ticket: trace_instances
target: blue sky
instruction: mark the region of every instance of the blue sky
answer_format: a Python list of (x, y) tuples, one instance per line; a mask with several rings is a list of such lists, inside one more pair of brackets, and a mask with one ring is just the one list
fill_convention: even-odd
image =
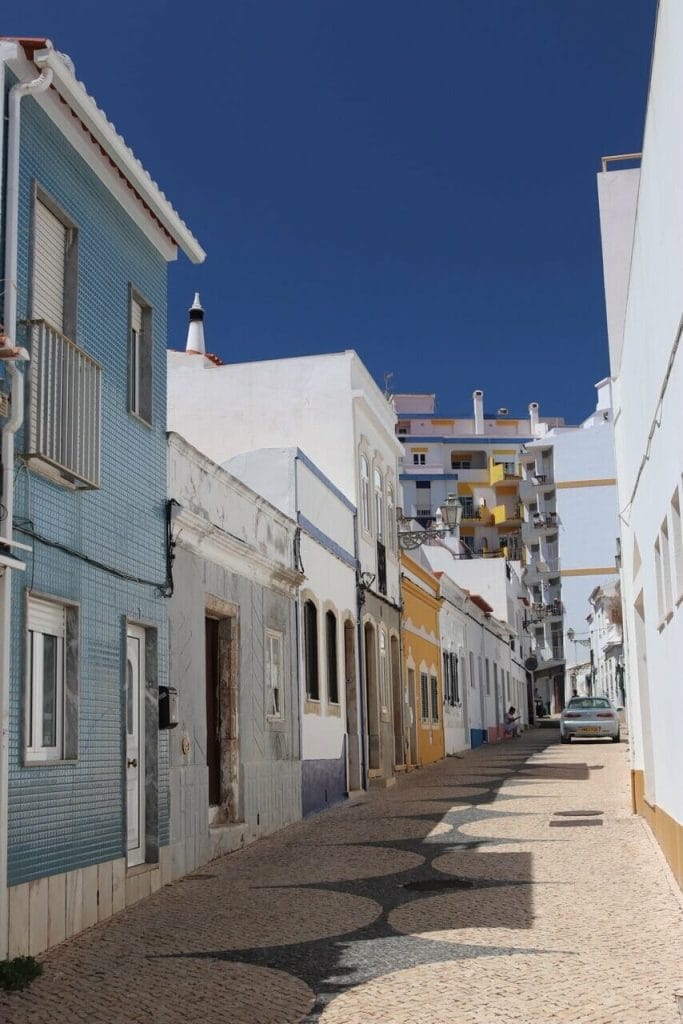
[(249, 0), (89, 3), (70, 0), (24, 0), (3, 15), (2, 34), (48, 36), (75, 61), (78, 75), (192, 228), (209, 255), (202, 268), (181, 261), (170, 268), (169, 346), (183, 347), (188, 307), (197, 289), (205, 306), (207, 344), (226, 360), (239, 361), (356, 348), (379, 383), (389, 371), (395, 391), (436, 391), (441, 413), (469, 410), (471, 390), (483, 387), (487, 411), (504, 405), (519, 413), (537, 399), (543, 413), (578, 421), (593, 408), (593, 383), (608, 372), (595, 176), (601, 156), (640, 149), (656, 0)]

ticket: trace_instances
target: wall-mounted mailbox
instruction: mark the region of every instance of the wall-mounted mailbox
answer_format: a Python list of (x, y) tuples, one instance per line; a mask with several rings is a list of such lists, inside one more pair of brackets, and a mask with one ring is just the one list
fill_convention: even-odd
[(170, 729), (178, 726), (178, 694), (176, 688), (168, 686), (161, 686), (159, 689), (159, 729)]

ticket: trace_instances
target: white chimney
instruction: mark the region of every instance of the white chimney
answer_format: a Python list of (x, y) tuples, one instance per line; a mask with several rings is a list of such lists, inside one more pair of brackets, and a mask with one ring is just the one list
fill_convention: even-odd
[(474, 407), (474, 431), (476, 435), (482, 435), (484, 432), (483, 390), (475, 390), (472, 395)]
[(530, 403), (528, 408), (529, 412), (529, 418), (530, 432), (532, 436), (537, 436), (539, 423), (539, 403), (535, 402)]
[(194, 301), (189, 311), (189, 322), (186, 346), (186, 352), (205, 354), (204, 325), (203, 327), (204, 311), (200, 301), (199, 293), (195, 293)]

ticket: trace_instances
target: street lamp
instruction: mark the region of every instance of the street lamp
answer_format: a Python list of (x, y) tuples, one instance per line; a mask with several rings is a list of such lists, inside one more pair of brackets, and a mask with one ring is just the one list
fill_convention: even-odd
[[(577, 666), (578, 662), (576, 646), (578, 644), (590, 649), (592, 646), (590, 637), (586, 638), (579, 638), (574, 630), (571, 626), (567, 631), (566, 635), (569, 641), (574, 644), (574, 652), (575, 666)], [(590, 690), (592, 693), (593, 685), (593, 652), (591, 649), (590, 667)], [(575, 667), (575, 674), (574, 678), (576, 679), (576, 674), (577, 670)]]
[[(433, 526), (421, 530), (405, 529), (398, 529), (398, 540), (400, 548), (404, 550), (414, 549), (431, 540), (438, 539), (452, 534), (455, 529), (460, 525), (463, 513), (463, 506), (455, 494), (449, 494), (444, 502), (439, 508), (437, 516), (440, 520)], [(410, 523), (399, 509), (399, 522), (405, 524)]]

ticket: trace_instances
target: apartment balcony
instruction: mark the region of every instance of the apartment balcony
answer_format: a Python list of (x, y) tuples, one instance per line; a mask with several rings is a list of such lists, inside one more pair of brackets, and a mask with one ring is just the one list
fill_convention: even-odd
[(529, 512), (529, 517), (522, 523), (522, 530), (525, 543), (532, 545), (538, 542), (538, 537), (547, 536), (557, 532), (560, 524), (560, 520), (556, 513), (552, 512), (538, 513), (540, 512)]
[(527, 565), (524, 575), (524, 583), (528, 586), (539, 583), (560, 575), (560, 561), (559, 557), (549, 557), (544, 560), (540, 559), (534, 559), (534, 561)]
[(508, 484), (521, 482), (521, 473), (515, 469), (512, 464), (499, 463), (495, 463), (491, 460), (489, 464), (489, 486), (494, 487)]
[(562, 618), (564, 611), (562, 603), (559, 599), (546, 603), (531, 603), (529, 610), (529, 617), (531, 622), (542, 622)]
[(510, 507), (503, 504), (494, 507), (491, 511), (493, 518), (494, 525), (504, 525), (508, 526), (521, 524), (523, 520), (523, 509), (520, 503), (516, 503)]
[(433, 462), (422, 464), (416, 464), (412, 462), (408, 456), (404, 456), (400, 469), (401, 473), (419, 478), (425, 475), (443, 475), (446, 471), (442, 463)]
[(529, 472), (527, 469), (527, 475), (520, 480), (519, 489), (520, 498), (526, 503), (535, 499), (540, 491), (546, 490), (555, 485), (551, 472), (543, 473)]
[(22, 325), (28, 337), (31, 359), (28, 371), (27, 446), (23, 454), (32, 463), (55, 478), (65, 481), (75, 488), (91, 489), (100, 487), (100, 445), (102, 390), (102, 372), (100, 364), (71, 340), (44, 320), (35, 320)]
[(538, 647), (534, 653), (538, 659), (539, 665), (536, 671), (538, 673), (551, 671), (558, 668), (564, 664), (564, 652), (562, 642)]

